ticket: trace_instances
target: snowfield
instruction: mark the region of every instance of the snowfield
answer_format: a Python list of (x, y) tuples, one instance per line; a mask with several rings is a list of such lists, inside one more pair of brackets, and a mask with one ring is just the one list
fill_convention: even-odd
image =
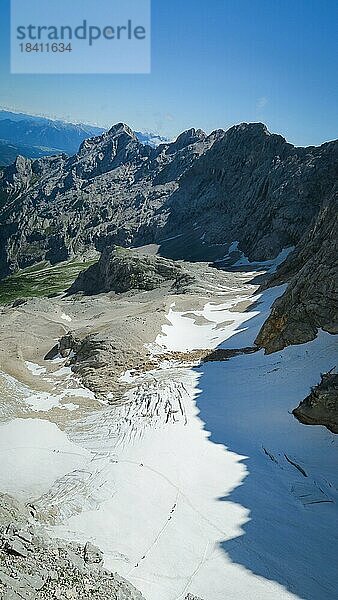
[[(337, 566), (335, 561), (338, 527), (338, 479), (337, 438), (323, 427), (307, 427), (297, 422), (289, 412), (308, 394), (310, 386), (318, 382), (320, 373), (334, 367), (337, 355), (334, 337), (321, 331), (315, 341), (267, 356), (262, 351), (234, 357), (227, 361), (205, 363), (195, 368), (187, 368), (168, 363), (158, 370), (134, 377), (129, 371), (124, 378), (133, 385), (123, 406), (101, 406), (86, 417), (70, 421), (62, 432), (54, 423), (41, 419), (13, 419), (0, 425), (0, 450), (8, 462), (0, 477), (0, 489), (34, 502), (39, 513), (47, 519), (52, 506), (54, 523), (49, 526), (54, 536), (83, 541), (91, 540), (103, 550), (107, 567), (125, 577), (141, 591), (147, 600), (183, 600), (189, 592), (207, 600), (325, 600), (335, 597), (338, 586)], [(282, 286), (251, 298), (251, 305), (244, 313), (235, 310), (242, 298), (239, 285), (238, 294), (232, 300), (218, 305), (209, 302), (202, 311), (181, 313), (172, 308), (154, 346), (154, 353), (164, 349), (185, 351), (199, 348), (240, 348), (251, 346), (276, 297), (284, 291)]]

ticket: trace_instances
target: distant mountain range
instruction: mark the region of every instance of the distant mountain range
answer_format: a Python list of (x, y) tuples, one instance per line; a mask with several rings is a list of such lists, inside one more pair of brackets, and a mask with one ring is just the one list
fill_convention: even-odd
[[(100, 136), (106, 129), (90, 125), (69, 123), (59, 120), (54, 120), (43, 117), (29, 115), (24, 113), (17, 113), (0, 109), (0, 165), (4, 166), (12, 163), (19, 154), (29, 158), (35, 158), (65, 153), (71, 156), (77, 152), (81, 143), (86, 139)], [(152, 132), (135, 132), (140, 142), (154, 147), (169, 140)]]

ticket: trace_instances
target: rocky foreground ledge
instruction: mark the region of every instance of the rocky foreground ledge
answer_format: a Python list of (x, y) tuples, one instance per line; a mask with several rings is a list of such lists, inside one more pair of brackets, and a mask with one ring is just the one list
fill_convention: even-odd
[(141, 600), (145, 598), (132, 585), (118, 575), (107, 572), (103, 567), (103, 556), (99, 549), (88, 542), (85, 546), (51, 539), (41, 527), (35, 523), (29, 509), (6, 494), (0, 494), (0, 599), (5, 600), (64, 600), (68, 599), (123, 600)]
[[(0, 493), (0, 600), (144, 600), (144, 596), (123, 578), (116, 573), (110, 573), (103, 568), (103, 555), (97, 547), (88, 541), (84, 546), (76, 543), (70, 543), (50, 538), (44, 530), (34, 519), (34, 507), (26, 507), (9, 495)], [(202, 600), (189, 593), (184, 600)]]

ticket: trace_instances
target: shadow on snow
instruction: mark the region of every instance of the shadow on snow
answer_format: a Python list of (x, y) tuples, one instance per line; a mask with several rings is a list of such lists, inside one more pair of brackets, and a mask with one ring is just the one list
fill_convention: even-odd
[[(258, 576), (279, 583), (292, 593), (305, 600), (324, 600), (335, 597), (338, 581), (335, 559), (336, 551), (334, 535), (337, 531), (337, 439), (323, 427), (302, 426), (289, 412), (307, 395), (310, 386), (318, 382), (321, 373), (335, 364), (335, 337), (321, 332), (315, 341), (299, 346), (294, 346), (268, 356), (261, 351), (248, 355), (237, 356), (225, 362), (206, 363), (198, 367), (200, 393), (197, 399), (200, 416), (213, 443), (224, 445), (227, 449), (244, 457), (247, 474), (241, 485), (225, 497), (218, 499), (222, 502), (234, 502), (249, 510), (249, 520), (243, 527), (241, 537), (222, 542), (221, 546), (233, 562), (242, 565)], [(276, 288), (264, 292), (255, 307), (261, 312), (243, 324), (244, 329), (222, 344), (220, 348), (240, 348), (251, 345), (266, 316), (272, 301), (281, 291)]]

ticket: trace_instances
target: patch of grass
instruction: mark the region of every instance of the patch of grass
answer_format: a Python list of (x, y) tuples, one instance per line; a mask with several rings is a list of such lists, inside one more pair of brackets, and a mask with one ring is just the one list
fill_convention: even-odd
[(0, 304), (8, 304), (19, 298), (45, 297), (59, 294), (67, 290), (75, 280), (79, 273), (96, 262), (96, 259), (84, 261), (72, 260), (51, 266), (48, 262), (42, 262), (19, 271), (0, 282)]
[(131, 250), (129, 248), (125, 248), (121, 246), (115, 245), (114, 246), (114, 253), (118, 256), (122, 256), (129, 255), (131, 254)]

